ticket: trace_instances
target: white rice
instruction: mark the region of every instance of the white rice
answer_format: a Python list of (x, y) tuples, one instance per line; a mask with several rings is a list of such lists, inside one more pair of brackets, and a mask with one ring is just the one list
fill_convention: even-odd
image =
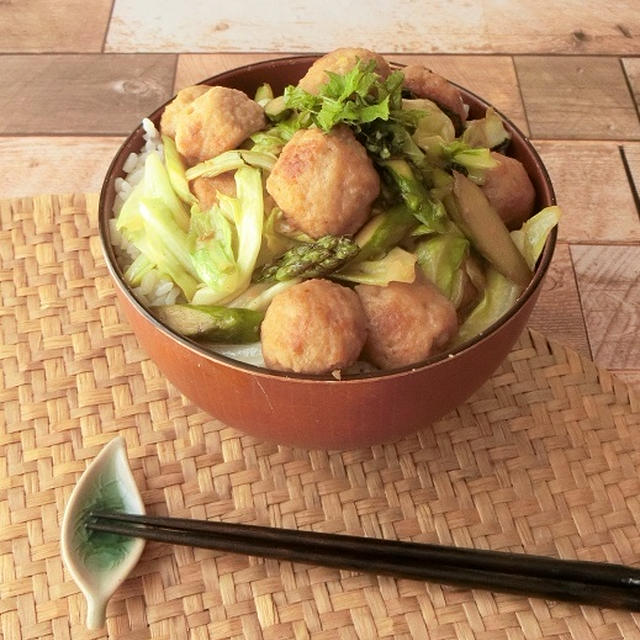
[[(163, 159), (163, 148), (160, 134), (152, 121), (146, 118), (142, 121), (144, 145), (139, 153), (130, 153), (123, 165), (124, 178), (117, 178), (114, 183), (116, 194), (113, 207), (113, 217), (110, 221), (110, 234), (120, 268), (125, 272), (140, 252), (133, 244), (129, 243), (116, 227), (115, 221), (124, 203), (135, 187), (143, 178), (146, 159), (152, 153), (156, 153)], [(151, 307), (167, 304), (172, 304), (182, 298), (182, 292), (174, 282), (155, 268), (145, 274), (139, 286), (132, 288), (132, 292), (143, 305)]]

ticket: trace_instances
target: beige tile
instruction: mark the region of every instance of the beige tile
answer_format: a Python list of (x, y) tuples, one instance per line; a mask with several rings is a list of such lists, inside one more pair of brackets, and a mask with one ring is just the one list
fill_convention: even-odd
[(640, 122), (619, 59), (612, 57), (557, 57), (537, 56), (523, 57), (517, 56), (515, 62), (532, 137), (542, 138), (613, 139), (640, 139)]
[(591, 355), (576, 280), (568, 245), (564, 243), (558, 243), (551, 264), (544, 281), (542, 291), (530, 318), (528, 325), (544, 334), (547, 338), (555, 340), (572, 348), (590, 359)]
[(627, 242), (640, 241), (640, 223), (630, 187), (617, 144), (612, 142), (546, 141), (533, 141), (550, 174), (558, 201), (563, 210), (564, 216), (560, 224), (560, 239), (572, 242)]
[(29, 53), (46, 52), (98, 52), (102, 49), (111, 10), (112, 0), (57, 0), (53, 3), (49, 0), (22, 0), (18, 2), (0, 2), (0, 25), (2, 25), (0, 41), (0, 52), (4, 53), (15, 52)]
[(601, 245), (579, 246), (573, 245), (571, 250), (588, 336), (595, 362), (605, 368), (619, 370), (640, 369), (640, 274), (640, 246), (605, 246)]
[(595, 0), (570, 0), (561, 5), (549, 1), (523, 0), (516, 2), (468, 2), (464, 0), (440, 1), (426, 5), (410, 0), (391, 2), (354, 3), (348, 9), (343, 0), (327, 0), (315, 3), (302, 3), (291, 0), (268, 3), (257, 0), (223, 3), (204, 3), (191, 0), (153, 5), (153, 20), (149, 20), (149, 4), (135, 0), (116, 0), (106, 43), (108, 51), (206, 52), (259, 51), (325, 51), (342, 46), (362, 46), (382, 52), (474, 53), (637, 53), (637, 38), (627, 36), (640, 31), (640, 19), (633, 0), (623, 0), (610, 10)]
[(0, 174), (2, 178), (0, 185), (0, 198), (7, 198), (49, 194), (98, 192), (112, 158), (122, 142), (124, 138), (96, 137), (75, 138), (71, 137), (28, 137), (22, 138), (0, 137)]
[(0, 77), (4, 80), (0, 86), (0, 134), (67, 134), (118, 135), (128, 133), (147, 115), (171, 96), (174, 75), (175, 57), (171, 55), (14, 55), (0, 56)]

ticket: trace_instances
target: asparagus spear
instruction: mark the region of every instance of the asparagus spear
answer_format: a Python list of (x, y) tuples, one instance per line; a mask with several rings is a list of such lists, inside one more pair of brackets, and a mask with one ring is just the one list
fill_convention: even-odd
[(453, 193), (445, 198), (449, 212), (454, 221), (463, 231), (475, 247), (499, 272), (524, 289), (531, 279), (532, 273), (522, 255), (514, 243), (503, 221), (489, 202), (480, 187), (458, 172), (453, 172), (454, 182)]
[(417, 219), (433, 231), (443, 232), (445, 229), (446, 211), (443, 205), (439, 200), (435, 200), (421, 181), (416, 175), (408, 162), (403, 159), (391, 159), (380, 163), (396, 185), (403, 201)]
[(264, 316), (263, 312), (240, 308), (231, 308), (220, 306), (174, 304), (155, 307), (155, 313), (157, 318), (171, 329), (185, 337), (212, 342), (232, 344), (248, 343), (258, 341), (260, 326)]
[(284, 281), (296, 278), (309, 278), (320, 277), (336, 270), (357, 254), (359, 250), (357, 243), (349, 237), (327, 235), (311, 243), (305, 243), (288, 250), (276, 261), (263, 267), (255, 272), (253, 282), (272, 281)]

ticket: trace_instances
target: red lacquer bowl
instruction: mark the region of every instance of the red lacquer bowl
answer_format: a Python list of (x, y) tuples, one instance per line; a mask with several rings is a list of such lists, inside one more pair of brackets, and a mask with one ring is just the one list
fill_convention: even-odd
[[(109, 224), (115, 193), (114, 181), (123, 174), (122, 167), (130, 152), (140, 150), (143, 145), (143, 130), (139, 126), (125, 141), (112, 162), (102, 188), (99, 207), (99, 229), (106, 262), (116, 287), (118, 299), (140, 343), (167, 378), (200, 408), (232, 427), (265, 440), (308, 448), (347, 449), (396, 440), (429, 425), (460, 404), (488, 379), (510, 351), (525, 326), (538, 296), (554, 250), (557, 233), (553, 231), (547, 242), (532, 280), (514, 307), (502, 318), (479, 336), (448, 354), (437, 356), (403, 369), (342, 379), (282, 373), (246, 365), (210, 352), (197, 344), (174, 333), (158, 321), (138, 302), (125, 283), (110, 240)], [(276, 92), (300, 79), (316, 57), (304, 56), (263, 62), (234, 69), (208, 79), (203, 84), (228, 86), (245, 91), (251, 97), (260, 83), (269, 82)], [(512, 139), (509, 153), (524, 163), (537, 192), (536, 210), (555, 204), (553, 189), (548, 175), (538, 155), (528, 140), (508, 119), (502, 116)], [(489, 104), (469, 91), (460, 88), (472, 118), (481, 117)], [(158, 125), (163, 106), (148, 117)]]

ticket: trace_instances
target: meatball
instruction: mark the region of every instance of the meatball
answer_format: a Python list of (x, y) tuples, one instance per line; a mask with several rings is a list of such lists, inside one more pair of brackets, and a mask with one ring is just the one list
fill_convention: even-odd
[(448, 115), (453, 117), (456, 132), (460, 132), (463, 124), (467, 118), (467, 112), (460, 91), (441, 76), (419, 65), (409, 65), (403, 69), (404, 77), (404, 84), (416, 97), (430, 99), (445, 111)]
[(368, 218), (372, 204), (381, 189), (379, 176), (364, 148), (356, 139), (348, 127), (340, 125), (327, 134), (318, 129), (300, 129), (284, 147), (266, 182), (266, 188), (291, 224), (315, 239), (328, 235), (354, 234)]
[(236, 187), (234, 175), (233, 171), (229, 171), (214, 177), (200, 177), (193, 180), (191, 184), (192, 190), (202, 209), (208, 209), (218, 203), (218, 192), (232, 197), (236, 197)]
[(295, 285), (276, 296), (267, 310), (261, 329), (262, 349), (266, 365), (277, 370), (313, 374), (323, 374), (350, 366), (356, 361), (364, 345), (367, 333), (367, 321), (361, 304), (355, 291), (323, 279), (311, 279)]
[(499, 164), (495, 167), (486, 171), (484, 183), (481, 187), (486, 197), (505, 223), (509, 229), (519, 228), (533, 213), (535, 198), (535, 189), (523, 165), (516, 159), (493, 151), (491, 155)]
[(375, 365), (383, 369), (402, 367), (418, 362), (441, 350), (453, 337), (457, 331), (457, 319), (455, 307), (433, 284), (425, 279), (417, 279), (412, 284), (393, 282), (387, 286), (357, 285), (356, 290), (364, 308), (369, 323), (368, 336), (364, 351), (366, 357)]
[(362, 48), (339, 48), (316, 60), (298, 84), (301, 88), (310, 93), (318, 94), (322, 86), (326, 84), (329, 79), (327, 71), (342, 75), (353, 69), (359, 60), (365, 63), (375, 60), (375, 72), (383, 78), (387, 77), (390, 73), (389, 65), (383, 57), (376, 53)]
[(266, 122), (263, 108), (241, 91), (229, 88), (216, 86), (209, 88), (206, 92), (189, 103), (177, 114), (175, 140), (178, 151), (182, 154), (189, 165), (209, 159), (235, 147), (250, 135), (264, 127)]
[(210, 87), (205, 85), (195, 85), (183, 88), (177, 93), (175, 97), (165, 108), (161, 117), (160, 124), (161, 133), (175, 139), (176, 131), (176, 123), (178, 115), (184, 108), (196, 99), (208, 91)]

